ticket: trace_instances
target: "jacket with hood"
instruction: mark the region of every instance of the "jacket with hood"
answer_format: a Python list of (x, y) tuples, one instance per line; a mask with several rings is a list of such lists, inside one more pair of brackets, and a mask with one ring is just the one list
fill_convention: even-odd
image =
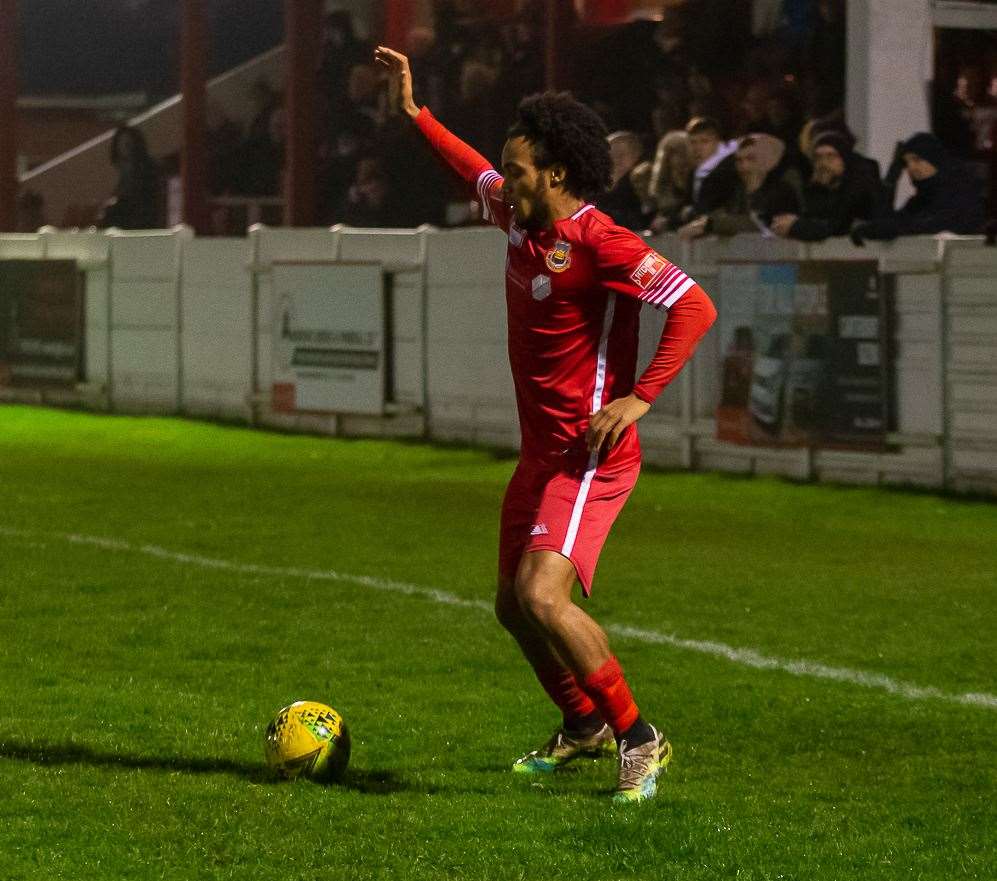
[(889, 240), (906, 235), (928, 235), (941, 232), (961, 234), (974, 234), (982, 231), (986, 219), (982, 184), (965, 165), (950, 155), (937, 137), (928, 133), (917, 133), (900, 147), (901, 154), (912, 153), (928, 161), (938, 172), (926, 180), (912, 181), (916, 192), (899, 211), (895, 211), (882, 218), (859, 224), (853, 231), (853, 237), (858, 240), (866, 239)]
[(752, 148), (755, 155), (755, 175), (760, 179), (753, 188), (738, 176), (735, 190), (725, 205), (709, 214), (708, 232), (720, 235), (732, 235), (743, 232), (759, 232), (759, 221), (766, 226), (770, 224), (774, 216), (786, 213), (798, 214), (801, 210), (802, 181), (798, 171), (788, 160), (783, 142), (773, 136), (765, 134), (751, 134)]
[(878, 164), (855, 153), (851, 141), (843, 133), (825, 132), (814, 139), (814, 147), (831, 146), (841, 157), (845, 166), (843, 174), (833, 188), (812, 180), (804, 187), (803, 197), (804, 209), (789, 231), (789, 238), (805, 241), (820, 241), (829, 237), (848, 235), (854, 222), (877, 218), (886, 213), (878, 171)]

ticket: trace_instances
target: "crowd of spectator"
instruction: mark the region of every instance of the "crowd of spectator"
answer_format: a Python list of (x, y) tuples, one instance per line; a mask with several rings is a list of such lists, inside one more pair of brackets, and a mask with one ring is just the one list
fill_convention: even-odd
[[(808, 241), (850, 235), (855, 243), (918, 233), (982, 231), (986, 219), (984, 178), (970, 161), (979, 155), (927, 133), (907, 134), (885, 176), (875, 161), (860, 154), (843, 118), (845, 59), (845, 0), (699, 0), (695, 3), (663, 2), (661, 20), (642, 20), (611, 28), (587, 27), (576, 21), (564, 21), (557, 81), (597, 109), (608, 126), (614, 185), (598, 204), (620, 223), (635, 230), (674, 231), (686, 239), (747, 231)], [(454, 225), (477, 222), (475, 208), (430, 155), (408, 120), (389, 114), (384, 81), (372, 64), (372, 46), (357, 36), (349, 13), (337, 11), (326, 18), (318, 83), (317, 223), (368, 226)], [(544, 88), (544, 2), (524, 2), (514, 18), (493, 18), (484, 4), (435, 0), (433, 26), (414, 28), (401, 48), (411, 59), (417, 103), (425, 103), (451, 129), (497, 165), (507, 126), (521, 97)], [(225, 117), (211, 120), (211, 180), (213, 196), (277, 197), (282, 189), (284, 118), (281, 96), (262, 83), (257, 86), (255, 114), (245, 133)], [(137, 148), (116, 149), (122, 181), (118, 197), (142, 186), (142, 163), (129, 158)], [(896, 188), (905, 170), (915, 193), (899, 210), (893, 210)]]
[[(724, 236), (746, 231), (811, 242), (846, 235), (858, 246), (868, 240), (947, 231), (963, 235), (982, 232), (986, 222), (986, 174), (979, 153), (967, 148), (959, 127), (940, 125), (948, 145), (931, 133), (914, 133), (898, 144), (891, 165), (882, 177), (878, 162), (857, 152), (855, 138), (844, 122), (844, 1), (792, 2), (772, 2), (774, 37), (746, 43), (736, 69), (755, 73), (743, 85), (724, 78), (723, 65), (714, 59), (712, 78), (681, 40), (683, 21), (665, 18), (653, 36), (660, 50), (651, 113), (643, 122), (617, 107), (595, 103), (607, 120), (627, 122), (608, 136), (614, 161), (613, 189), (598, 204), (620, 223), (636, 230), (672, 231), (689, 240), (710, 234)], [(997, 90), (990, 118), (975, 105), (973, 119), (991, 120), (991, 138), (976, 143), (977, 148), (994, 151)], [(915, 194), (894, 210), (898, 186), (905, 171)], [(966, 85), (961, 77), (953, 97), (957, 102)], [(809, 9), (813, 18), (789, 13)]]
[[(869, 239), (890, 240), (899, 236), (947, 232), (969, 234), (982, 232), (986, 221), (983, 181), (970, 165), (955, 158), (934, 134), (919, 132), (898, 145), (893, 162), (882, 180), (877, 162), (856, 152), (854, 136), (839, 119), (817, 120), (801, 131), (799, 152), (792, 151), (786, 141), (766, 132), (754, 132), (726, 142), (716, 119), (696, 117), (682, 130), (669, 132), (660, 139), (653, 161), (641, 160), (636, 148), (627, 152), (629, 187), (618, 183), (598, 204), (620, 223), (636, 230), (672, 231), (689, 240), (708, 234), (727, 236), (746, 231), (813, 242), (836, 236), (849, 236), (857, 246)], [(898, 211), (893, 209), (897, 184), (905, 170), (915, 192)], [(634, 144), (634, 132), (614, 132), (609, 142)]]

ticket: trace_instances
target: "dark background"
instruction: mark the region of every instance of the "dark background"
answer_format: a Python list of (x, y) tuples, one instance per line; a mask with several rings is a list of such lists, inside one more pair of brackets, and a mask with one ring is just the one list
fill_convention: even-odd
[[(153, 101), (178, 92), (180, 3), (176, 0), (31, 0), (20, 4), (21, 26), (21, 95), (146, 92)], [(280, 43), (283, 39), (282, 0), (207, 0), (210, 41), (209, 75), (214, 76)]]

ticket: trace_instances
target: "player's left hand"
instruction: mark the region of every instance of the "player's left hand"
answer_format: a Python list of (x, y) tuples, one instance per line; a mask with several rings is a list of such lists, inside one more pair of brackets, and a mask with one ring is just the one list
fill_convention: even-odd
[(651, 405), (632, 394), (625, 397), (616, 399), (607, 404), (600, 410), (592, 415), (586, 437), (586, 444), (590, 452), (600, 451), (605, 443), (608, 451), (616, 444), (624, 430), (646, 414)]

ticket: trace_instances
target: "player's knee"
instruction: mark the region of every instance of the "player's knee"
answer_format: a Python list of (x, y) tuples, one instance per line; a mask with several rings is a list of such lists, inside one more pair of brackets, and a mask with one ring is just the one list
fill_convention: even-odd
[(516, 587), (516, 594), (521, 612), (531, 621), (543, 627), (549, 623), (557, 613), (558, 599), (550, 587), (544, 580), (533, 575), (528, 575), (524, 577), (517, 578)]

